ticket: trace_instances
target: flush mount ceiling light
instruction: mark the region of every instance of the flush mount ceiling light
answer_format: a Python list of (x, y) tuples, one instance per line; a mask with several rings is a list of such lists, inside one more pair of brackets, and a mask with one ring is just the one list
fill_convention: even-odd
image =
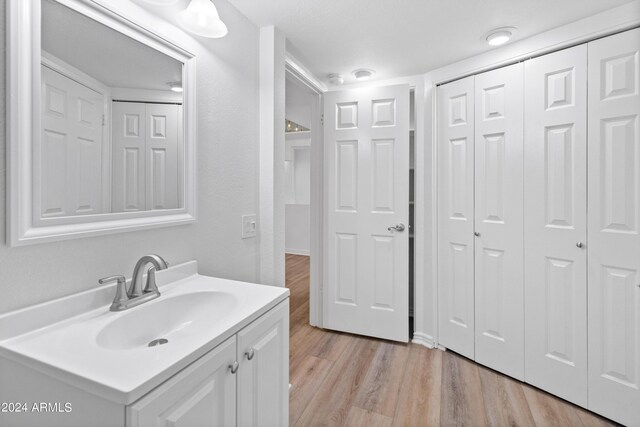
[(328, 75), (328, 82), (333, 85), (342, 85), (344, 82), (342, 75), (335, 73), (333, 73)]
[(183, 92), (183, 88), (181, 82), (169, 82), (167, 84), (171, 90), (171, 91), (181, 93)]
[(220, 38), (225, 36), (228, 31), (226, 26), (219, 17), (216, 7), (210, 0), (191, 0), (189, 6), (184, 10), (178, 13), (177, 18), (178, 23), (186, 30), (192, 33), (203, 37), (212, 38)]
[(362, 68), (364, 69), (358, 69), (353, 71), (352, 74), (358, 81), (365, 81), (370, 79), (375, 73), (376, 72), (370, 69), (366, 69)]
[(490, 31), (485, 35), (485, 39), (488, 44), (492, 46), (498, 46), (504, 44), (509, 41), (516, 31), (516, 27), (500, 27), (502, 28), (497, 28)]

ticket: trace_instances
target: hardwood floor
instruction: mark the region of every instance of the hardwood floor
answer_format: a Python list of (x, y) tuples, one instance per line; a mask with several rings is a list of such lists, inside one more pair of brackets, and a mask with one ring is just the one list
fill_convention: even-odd
[(286, 285), (291, 291), (290, 346), (290, 426), (297, 426), (499, 426), (575, 426), (596, 427), (616, 424), (544, 392), (477, 364), (452, 352), (428, 349), (419, 345), (397, 343), (315, 328), (308, 325), (309, 301), (309, 258), (304, 256), (286, 255)]

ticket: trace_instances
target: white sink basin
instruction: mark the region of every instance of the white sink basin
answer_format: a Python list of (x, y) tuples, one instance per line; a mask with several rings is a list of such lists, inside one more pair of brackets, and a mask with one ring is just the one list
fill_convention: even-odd
[[(0, 316), (0, 357), (13, 360), (79, 388), (121, 404), (130, 404), (233, 335), (289, 296), (287, 289), (253, 284), (204, 276), (197, 274), (197, 262), (190, 262), (157, 272), (156, 277), (161, 294), (158, 298), (121, 312), (109, 312), (109, 306), (115, 294), (115, 286), (106, 286)], [(165, 338), (167, 343), (150, 347), (149, 341)]]
[(96, 342), (101, 347), (114, 350), (124, 350), (142, 347), (148, 347), (150, 342), (161, 338), (167, 340), (167, 344), (179, 344), (181, 340), (191, 335), (203, 333), (203, 329), (211, 329), (211, 325), (218, 320), (226, 316), (238, 306), (238, 299), (233, 295), (227, 292), (207, 291), (188, 293), (161, 299), (154, 303), (146, 303), (124, 312), (123, 315), (106, 324), (96, 336)]

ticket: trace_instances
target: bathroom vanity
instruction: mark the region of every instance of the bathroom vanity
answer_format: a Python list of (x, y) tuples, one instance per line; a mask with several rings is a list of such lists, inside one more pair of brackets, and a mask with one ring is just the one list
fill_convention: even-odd
[(113, 284), (0, 316), (0, 403), (0, 425), (51, 426), (118, 426), (203, 425), (222, 426), (269, 425), (286, 426), (288, 422), (289, 293), (287, 289), (221, 279), (198, 275), (196, 262), (190, 262), (157, 272), (157, 284), (162, 296), (145, 304), (120, 312), (108, 311), (116, 288)]

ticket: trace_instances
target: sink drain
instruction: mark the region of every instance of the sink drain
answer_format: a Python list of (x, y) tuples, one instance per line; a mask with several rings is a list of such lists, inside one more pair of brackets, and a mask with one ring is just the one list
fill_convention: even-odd
[(161, 339), (157, 339), (153, 340), (150, 342), (148, 344), (149, 347), (152, 347), (165, 344), (168, 343), (168, 340), (164, 338), (159, 338)]

